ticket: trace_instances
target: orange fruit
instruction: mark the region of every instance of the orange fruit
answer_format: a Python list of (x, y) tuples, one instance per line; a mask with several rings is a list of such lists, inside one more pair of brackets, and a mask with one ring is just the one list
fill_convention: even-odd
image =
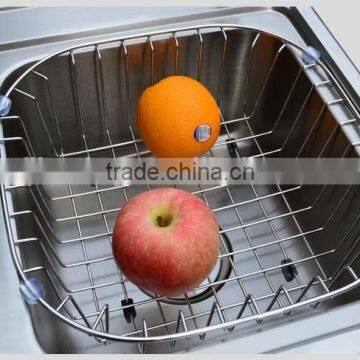
[(138, 101), (136, 118), (139, 131), (144, 143), (153, 154), (158, 157), (183, 158), (197, 157), (205, 153), (213, 146), (220, 132), (220, 116), (217, 104), (210, 92), (199, 82), (191, 78), (183, 76), (170, 76), (145, 90)]

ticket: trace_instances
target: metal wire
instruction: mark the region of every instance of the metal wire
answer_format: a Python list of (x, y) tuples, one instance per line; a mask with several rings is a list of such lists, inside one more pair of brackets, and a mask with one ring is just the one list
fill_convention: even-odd
[[(14, 262), (21, 277), (25, 278), (31, 274), (44, 273), (52, 290), (56, 294), (57, 304), (41, 300), (42, 305), (68, 324), (95, 337), (98, 342), (108, 340), (138, 342), (140, 352), (146, 352), (145, 343), (168, 340), (174, 348), (177, 339), (198, 334), (202, 340), (209, 331), (221, 329), (232, 331), (241, 323), (255, 321), (260, 323), (263, 319), (280, 314), (290, 315), (295, 309), (319, 302), (357, 287), (359, 280), (353, 265), (360, 255), (357, 251), (359, 241), (355, 241), (334, 274), (327, 274), (319, 260), (333, 256), (348, 241), (360, 222), (360, 215), (355, 219), (348, 232), (340, 238), (337, 246), (320, 252), (314, 252), (307, 237), (326, 231), (351, 195), (352, 187), (347, 187), (337, 204), (322, 224), (318, 224), (311, 229), (302, 230), (298, 216), (311, 214), (326, 194), (327, 186), (322, 187), (314, 198), (301, 208), (293, 209), (287, 197), (300, 192), (303, 186), (282, 187), (274, 186), (262, 195), (254, 185), (249, 186), (250, 199), (238, 201), (235, 196), (235, 186), (215, 186), (193, 190), (194, 195), (201, 196), (219, 218), (228, 211), (233, 211), (237, 220), (237, 225), (223, 226), (220, 232), (223, 251), (217, 261), (228, 260), (232, 273), (225, 279), (209, 278), (194, 291), (212, 291), (211, 305), (205, 311), (196, 311), (187, 293), (175, 319), (169, 320), (164, 305), (168, 300), (164, 297), (139, 297), (131, 304), (112, 306), (100, 299), (99, 290), (114, 287), (128, 302), (130, 282), (114, 266), (116, 280), (97, 282), (96, 264), (114, 263), (111, 248), (112, 223), (111, 216), (119, 211), (120, 207), (108, 207), (104, 197), (110, 194), (128, 201), (132, 186), (118, 186), (100, 188), (96, 185), (89, 190), (78, 192), (69, 184), (65, 195), (53, 195), (39, 186), (26, 188), (33, 205), (32, 209), (13, 210), (12, 200), (23, 187), (12, 185), (1, 189), (5, 206), (6, 222)], [(252, 108), (248, 111), (248, 96), (254, 53), (263, 36), (272, 35), (254, 29), (231, 25), (210, 25), (145, 34), (79, 46), (59, 52), (41, 60), (23, 73), (8, 90), (7, 96), (17, 93), (33, 101), (35, 112), (45, 132), (50, 151), (57, 157), (98, 156), (110, 151), (115, 158), (119, 149), (126, 149), (126, 155), (140, 158), (150, 152), (141, 148), (143, 141), (137, 137), (132, 125), (131, 73), (129, 68), (131, 39), (142, 39), (150, 50), (150, 84), (155, 82), (156, 35), (166, 35), (175, 45), (174, 73), (179, 74), (181, 67), (181, 48), (179, 39), (184, 36), (197, 36), (198, 45), (196, 78), (201, 81), (204, 74), (204, 37), (207, 31), (217, 31), (222, 38), (216, 93), (221, 118), (222, 136), (208, 155), (216, 156), (216, 150), (226, 150), (231, 143), (237, 156), (242, 156), (238, 145), (251, 141), (256, 151), (250, 157), (263, 157), (284, 153), (312, 97), (319, 87), (331, 87), (336, 89), (338, 97), (324, 104), (314, 120), (295, 156), (300, 157), (327, 111), (333, 106), (348, 107), (352, 117), (335, 126), (317, 156), (322, 157), (336, 136), (345, 126), (357, 126), (359, 115), (337, 80), (320, 59), (312, 66), (301, 64), (275, 121), (270, 129), (255, 130), (252, 125), (274, 70), (286, 49), (295, 53), (303, 48), (287, 40), (277, 38), (279, 44)], [(243, 110), (243, 117), (234, 119), (224, 119), (221, 107), (224, 83), (223, 77), (229, 43), (228, 31), (249, 31), (254, 34), (249, 49), (249, 61), (246, 71)], [(76, 151), (65, 151), (63, 132), (50, 78), (39, 69), (41, 64), (53, 58), (66, 54), (69, 58), (71, 87), (73, 92), (79, 134), (82, 142)], [(124, 87), (128, 136), (126, 141), (115, 141), (109, 121), (106, 102), (106, 77), (101, 44), (120, 42), (121, 63), (125, 76)], [(91, 46), (94, 50), (97, 89), (102, 123), (105, 127), (106, 141), (99, 146), (89, 146), (86, 131), (86, 119), (83, 114), (76, 50)], [(301, 101), (301, 106), (280, 145), (273, 149), (264, 150), (261, 144), (262, 139), (277, 133), (302, 75), (321, 68), (329, 79), (314, 83)], [(109, 325), (114, 314), (122, 314), (131, 308), (138, 309), (155, 303), (158, 311), (155, 319), (129, 317), (133, 331), (117, 333)], [(8, 121), (19, 121), (21, 131), (20, 135), (0, 138), (0, 144), (22, 143), (28, 156), (36, 156), (26, 123), (19, 114), (0, 118), (4, 127)], [(45, 83), (52, 120), (44, 118), (42, 99), (19, 87), (28, 75)], [(294, 241), (304, 247), (304, 253), (300, 258), (276, 265), (267, 263), (263, 252), (277, 249), (278, 258), (289, 259), (286, 243)], [(38, 244), (45, 262), (28, 268), (20, 263), (18, 252), (26, 251), (23, 245), (30, 242)], [(313, 269), (309, 279), (303, 273), (294, 275), (295, 283), (275, 284), (273, 276), (291, 265)], [(85, 268), (88, 285), (72, 287), (63, 279), (65, 271), (75, 272)], [(31, 219), (37, 231), (37, 236), (18, 237), (16, 226), (24, 216)], [(62, 250), (71, 246), (80, 246), (78, 261), (62, 259)], [(93, 257), (88, 250), (93, 242), (103, 243), (105, 239), (107, 255)], [(240, 249), (229, 248), (223, 237), (245, 237), (246, 246)], [(244, 271), (235, 260), (244, 255), (254, 260), (257, 269)], [(286, 219), (294, 224), (289, 236), (281, 235), (275, 224)], [(237, 289), (243, 300), (234, 299), (225, 305), (222, 296), (229, 288)], [(83, 311), (82, 304), (75, 299), (78, 293), (86, 294), (93, 307), (92, 311)], [(266, 283), (265, 294), (253, 294), (248, 280)], [(55, 211), (58, 204), (71, 204), (72, 215), (61, 216)], [(247, 206), (256, 206), (261, 214), (254, 219), (244, 220)], [(229, 127), (235, 125), (246, 127), (248, 134), (234, 138)], [(259, 244), (252, 231), (265, 227), (267, 236), (266, 242)], [(97, 233), (88, 235), (84, 223), (87, 219), (99, 224)], [(277, 213), (270, 213), (264, 203), (274, 200), (280, 205)], [(220, 191), (227, 196), (224, 204), (213, 206), (213, 200)], [(339, 288), (335, 286), (346, 272), (354, 280)], [(74, 227), (78, 235), (63, 235), (58, 226)], [(88, 201), (92, 206), (85, 213), (78, 210)], [(55, 125), (55, 139), (51, 136), (49, 120)], [(160, 329), (164, 335), (151, 335)], [(349, 149), (360, 145), (354, 142)]]

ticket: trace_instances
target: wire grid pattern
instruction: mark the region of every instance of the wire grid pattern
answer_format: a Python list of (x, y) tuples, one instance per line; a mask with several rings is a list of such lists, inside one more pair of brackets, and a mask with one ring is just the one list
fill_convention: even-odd
[[(292, 209), (286, 195), (300, 191), (302, 186), (283, 187), (279, 185), (268, 187), (260, 192), (258, 187), (248, 185), (251, 197), (245, 200), (239, 199), (233, 186), (199, 187), (190, 191), (204, 200), (218, 217), (231, 210), (238, 220), (236, 226), (220, 228), (221, 250), (218, 262), (227, 261), (232, 270), (229, 278), (217, 281), (211, 276), (194, 291), (198, 292), (210, 287), (212, 294), (207, 311), (197, 312), (195, 304), (191, 303), (189, 294), (184, 295), (185, 305), (180, 307), (175, 318), (167, 319), (165, 297), (129, 295), (131, 285), (116, 266), (116, 280), (99, 282), (96, 272), (103, 263), (114, 263), (111, 251), (111, 240), (113, 217), (122, 206), (108, 208), (104, 197), (121, 197), (127, 202), (134, 187), (125, 186), (100, 187), (96, 185), (89, 189), (81, 191), (67, 184), (67, 194), (55, 195), (39, 186), (29, 187), (28, 191), (33, 201), (35, 210), (9, 211), (8, 218), (15, 221), (21, 217), (31, 217), (38, 228), (40, 236), (18, 238), (13, 234), (14, 249), (33, 242), (40, 246), (46, 258), (46, 264), (21, 269), (25, 277), (42, 271), (48, 279), (57, 299), (57, 304), (53, 308), (74, 322), (82, 324), (95, 334), (98, 330), (102, 336), (94, 336), (97, 341), (106, 343), (108, 334), (115, 332), (110, 326), (112, 316), (123, 315), (126, 310), (134, 308), (138, 311), (142, 306), (155, 305), (158, 313), (155, 321), (148, 321), (145, 315), (141, 320), (130, 315), (128, 320), (132, 329), (125, 333), (113, 335), (136, 339), (140, 337), (139, 350), (145, 353), (145, 343), (159, 330), (162, 338), (172, 340), (171, 346), (175, 346), (176, 334), (201, 333), (199, 338), (204, 339), (208, 327), (216, 323), (232, 332), (235, 326), (231, 322), (241, 319), (245, 321), (255, 319), (261, 323), (261, 315), (284, 309), (284, 314), (289, 315), (293, 306), (312, 299), (311, 290), (316, 289), (315, 294), (326, 299), (336, 282), (347, 272), (355, 282), (359, 279), (351, 266), (360, 255), (345, 260), (333, 276), (328, 278), (318, 259), (335, 253), (352, 233), (359, 221), (360, 215), (335, 248), (319, 253), (314, 252), (308, 242), (308, 236), (325, 230), (352, 192), (354, 186), (348, 186), (342, 197), (325, 222), (314, 229), (303, 231), (296, 216), (312, 211), (325, 193), (328, 186), (322, 186), (314, 200), (303, 208)], [(107, 144), (97, 147), (89, 147), (85, 133), (85, 124), (80, 106), (79, 81), (76, 57), (73, 49), (68, 52), (77, 116), (81, 133), (83, 150), (64, 152), (59, 120), (57, 116), (50, 78), (35, 68), (27, 75), (44, 82), (48, 93), (57, 135), (57, 148), (48, 128), (50, 124), (43, 116), (38, 98), (16, 86), (13, 91), (32, 100), (45, 131), (49, 145), (56, 157), (99, 156), (109, 150), (115, 159), (117, 149), (133, 149), (125, 155), (141, 158), (150, 154), (148, 150), (141, 148), (142, 139), (138, 138), (131, 124), (130, 101), (130, 84), (128, 46), (124, 39), (118, 44), (124, 55), (125, 85), (130, 141), (118, 142), (112, 136), (106, 114), (104, 69), (101, 50), (98, 44), (92, 45), (99, 75), (101, 119), (106, 128)], [(333, 87), (333, 82), (327, 79), (312, 85), (305, 97), (299, 112), (281, 146), (269, 151), (264, 151), (259, 140), (276, 132), (301, 75), (305, 72), (315, 70), (320, 64), (302, 65), (272, 129), (258, 133), (252, 128), (251, 121), (267, 86), (272, 72), (283, 50), (293, 45), (281, 40), (251, 113), (237, 119), (224, 120), (221, 110), (221, 85), (228, 42), (226, 27), (219, 27), (223, 40), (222, 56), (219, 66), (219, 79), (216, 97), (218, 101), (223, 135), (206, 156), (215, 156), (218, 150), (229, 152), (229, 144), (234, 144), (232, 156), (241, 157), (238, 143), (252, 141), (257, 151), (249, 157), (280, 156), (291, 137), (312, 94), (320, 87)], [(283, 259), (290, 259), (286, 244), (294, 240), (301, 243), (304, 249), (303, 256), (285, 264), (270, 265), (263, 255), (266, 250), (275, 248)], [(309, 279), (296, 273), (291, 286), (274, 281), (273, 273), (281, 273), (282, 269), (291, 265), (301, 267), (312, 266), (314, 277)], [(30, 156), (36, 156), (24, 121), (19, 115), (2, 117), (2, 122), (10, 120), (19, 122), (24, 135), (2, 139), (2, 143), (20, 142)], [(88, 286), (69, 287), (63, 279), (59, 268), (72, 271), (86, 270)], [(326, 109), (339, 104), (348, 105), (342, 96), (324, 105), (296, 155), (300, 158), (317, 124), (321, 122)], [(126, 304), (110, 305), (100, 300), (98, 294), (102, 289), (115, 287)], [(242, 297), (223, 304), (223, 298), (215, 287), (221, 284), (236, 288)], [(323, 156), (336, 135), (343, 127), (356, 125), (358, 118), (351, 118), (335, 127), (318, 155)], [(61, 257), (58, 252), (60, 247), (74, 246), (78, 248), (81, 260), (70, 261)], [(99, 257), (90, 254), (88, 245), (105, 239), (107, 243), (108, 254)], [(202, 27), (194, 30), (198, 38), (198, 64), (197, 79), (201, 80), (203, 53)], [(251, 258), (258, 266), (254, 271), (244, 272), (234, 258), (244, 255)], [(241, 233), (246, 246), (239, 249), (229, 249), (225, 236)], [(255, 295), (247, 289), (247, 279), (254, 279), (265, 284), (266, 290), (263, 294)], [(175, 43), (175, 55), (174, 74), (179, 74), (179, 49), (178, 32), (169, 32), (169, 36)], [(267, 225), (267, 241), (259, 245), (252, 234), (252, 230)], [(248, 92), (252, 55), (262, 34), (257, 32), (251, 45), (249, 65), (246, 76), (246, 92)], [(71, 215), (59, 216), (53, 210), (57, 204), (65, 201), (71, 205)], [(248, 135), (233, 139), (229, 127), (239, 123), (247, 129)], [(78, 294), (85, 294), (95, 310), (86, 313), (76, 299)], [(151, 83), (154, 83), (154, 39), (148, 34), (145, 38), (151, 52)], [(259, 213), (255, 220), (244, 220), (244, 209), (255, 204)], [(94, 234), (87, 234), (85, 222), (102, 222), (101, 231)], [(291, 234), (283, 236), (277, 224), (285, 219), (291, 222)], [(74, 225), (77, 234), (66, 238), (59, 236), (59, 229)], [(222, 206), (214, 206), (213, 196), (221, 192), (226, 198)], [(274, 212), (268, 209), (268, 201), (274, 199), (280, 206), (280, 211)], [(10, 186), (2, 190), (9, 195), (18, 190), (19, 186)], [(349, 144), (343, 156), (347, 155), (359, 143)], [(85, 201), (91, 203), (85, 212), (82, 208)], [(135, 297), (134, 304), (126, 303), (131, 296)], [(234, 310), (231, 319), (228, 310)]]

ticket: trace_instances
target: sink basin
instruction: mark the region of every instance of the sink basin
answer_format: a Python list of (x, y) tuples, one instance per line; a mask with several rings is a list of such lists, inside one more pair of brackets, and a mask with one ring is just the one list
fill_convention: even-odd
[[(44, 285), (46, 294), (40, 305), (29, 307), (36, 338), (45, 352), (169, 352), (189, 349), (226, 338), (244, 336), (261, 328), (277, 328), (286, 322), (329, 311), (358, 300), (360, 194), (358, 186), (285, 186), (275, 185), (183, 186), (188, 191), (205, 200), (216, 214), (221, 230), (221, 251), (217, 265), (208, 281), (193, 293), (179, 299), (155, 298), (142, 292), (118, 271), (111, 252), (111, 233), (117, 212), (127, 200), (146, 190), (147, 186), (96, 186), (63, 185), (59, 186), (9, 186), (2, 189), (10, 243), (15, 263), (23, 277), (34, 277)], [(214, 18), (184, 19), (174, 24), (136, 31), (132, 34), (108, 35), (107, 41), (88, 39), (74, 48), (58, 47), (59, 53), (42, 62), (25, 75), (20, 82), (14, 83), (34, 62), (29, 60), (12, 72), (3, 83), (4, 90), (11, 88), (12, 112), (2, 120), (3, 141), (2, 156), (82, 157), (145, 156), (150, 155), (138, 133), (134, 119), (136, 100), (146, 87), (166, 76), (180, 74), (199, 79), (217, 97), (223, 120), (221, 136), (207, 157), (359, 157), (360, 127), (351, 105), (323, 66), (303, 63), (300, 47), (292, 46), (292, 41), (304, 45), (300, 34), (289, 18), (275, 10), (248, 10), (235, 15), (220, 11)], [(193, 301), (195, 294), (204, 294), (202, 301)], [(268, 34), (273, 27), (275, 35)]]

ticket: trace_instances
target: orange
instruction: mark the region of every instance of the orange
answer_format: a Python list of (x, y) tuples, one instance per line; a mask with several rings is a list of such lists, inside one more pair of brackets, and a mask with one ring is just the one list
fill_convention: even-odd
[(209, 91), (199, 82), (191, 78), (183, 76), (171, 76), (146, 89), (142, 94), (137, 105), (137, 125), (141, 136), (148, 149), (157, 157), (183, 158), (198, 157), (205, 153), (213, 146), (220, 132), (220, 117), (217, 103)]

